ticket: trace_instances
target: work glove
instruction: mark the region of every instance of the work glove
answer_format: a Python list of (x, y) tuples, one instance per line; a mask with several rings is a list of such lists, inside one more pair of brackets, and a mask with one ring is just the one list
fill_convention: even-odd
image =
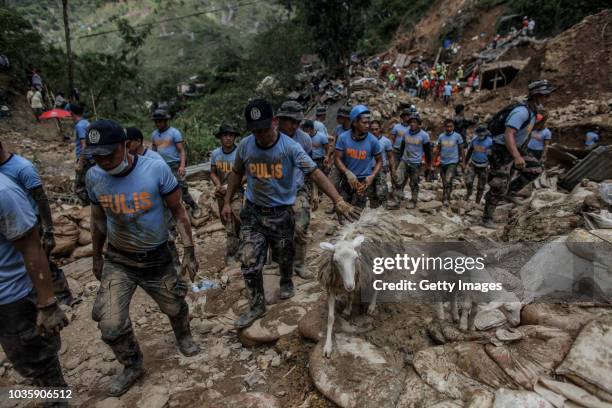
[(195, 254), (195, 250), (194, 246), (188, 246), (184, 248), (184, 253), (181, 266), (181, 273), (184, 277), (188, 274), (191, 281), (193, 282), (195, 281), (196, 273), (198, 272), (199, 266)]
[(335, 210), (341, 223), (343, 218), (349, 221), (349, 222), (353, 222), (358, 220), (360, 216), (360, 211), (357, 207), (352, 206), (342, 199), (341, 199), (335, 203)]
[(92, 261), (93, 265), (92, 267), (92, 271), (95, 277), (98, 281), (101, 281), (101, 277), (104, 263), (104, 259), (101, 255), (95, 256), (94, 254)]
[(38, 309), (36, 324), (39, 331), (42, 336), (49, 336), (58, 335), (63, 328), (68, 325), (69, 322), (65, 314), (55, 301), (50, 305)]
[(346, 176), (347, 181), (352, 188), (356, 190), (358, 181), (357, 178), (354, 173), (353, 173), (349, 170), (348, 169), (345, 173), (345, 178)]
[(54, 237), (53, 230), (51, 229), (44, 229), (42, 237), (42, 246), (47, 255), (49, 255), (56, 245), (56, 243)]

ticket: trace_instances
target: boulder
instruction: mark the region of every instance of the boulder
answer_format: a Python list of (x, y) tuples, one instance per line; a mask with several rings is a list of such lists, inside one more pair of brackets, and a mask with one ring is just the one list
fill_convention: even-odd
[(155, 385), (151, 385), (142, 390), (142, 396), (137, 403), (136, 407), (143, 408), (164, 408), (168, 402), (169, 396), (169, 392), (167, 387)]
[(316, 387), (322, 394), (342, 408), (389, 408), (394, 407), (403, 389), (404, 374), (399, 363), (389, 358), (379, 349), (370, 343), (360, 338), (337, 334), (331, 358), (323, 357), (323, 342), (319, 342), (317, 346), (311, 352), (309, 362), (309, 373)]
[(119, 398), (111, 397), (103, 400), (99, 401), (95, 404), (95, 408), (125, 408), (125, 405)]
[(273, 396), (265, 393), (257, 392), (252, 392), (248, 393), (243, 393), (231, 395), (219, 400), (211, 402), (207, 407), (214, 408), (233, 408), (237, 407), (244, 408), (280, 408), (281, 406), (280, 402)]
[(290, 302), (283, 302), (268, 308), (266, 315), (262, 318), (257, 320), (249, 327), (240, 331), (239, 337), (243, 345), (248, 346), (252, 346), (260, 344), (273, 342), (279, 339), (280, 337), (291, 333), (297, 329), (299, 320), (306, 314), (306, 309), (298, 304)]

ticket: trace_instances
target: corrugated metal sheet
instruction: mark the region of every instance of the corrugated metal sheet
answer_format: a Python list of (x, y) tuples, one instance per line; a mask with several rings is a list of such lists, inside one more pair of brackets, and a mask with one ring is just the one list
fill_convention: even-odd
[(210, 179), (210, 175), (211, 165), (209, 161), (205, 163), (201, 163), (196, 165), (187, 166), (186, 171), (186, 179), (191, 181), (198, 180), (206, 180)]
[(586, 179), (599, 182), (612, 178), (612, 146), (600, 146), (591, 151), (585, 158), (581, 160), (571, 169), (567, 173), (560, 183), (561, 187), (571, 191), (581, 180)]

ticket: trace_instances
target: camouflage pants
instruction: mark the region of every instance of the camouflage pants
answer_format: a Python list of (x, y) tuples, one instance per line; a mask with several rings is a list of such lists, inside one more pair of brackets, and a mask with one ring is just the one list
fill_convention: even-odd
[[(491, 218), (495, 208), (503, 199), (506, 195), (518, 192), (541, 174), (542, 170), (540, 162), (530, 155), (522, 151), (521, 154), (525, 160), (526, 164), (524, 168), (520, 170), (514, 167), (514, 159), (504, 145), (495, 144), (490, 159), (490, 171), (488, 176), (489, 190), (486, 195), (485, 200), (485, 218)], [(512, 178), (514, 172), (516, 178)]]
[(389, 192), (387, 184), (387, 177), (388, 169), (383, 168), (379, 172), (376, 177), (373, 183), (376, 197), (374, 201), (371, 200), (370, 204), (371, 208), (377, 208), (387, 202), (387, 197)]
[(37, 312), (35, 292), (33, 291), (22, 299), (8, 304), (0, 305), (0, 343), (8, 359), (21, 376), (31, 379), (36, 387), (66, 387), (58, 357), (61, 344), (61, 339), (59, 335), (46, 337), (39, 336), (36, 324)]
[[(49, 255), (48, 259), (49, 271), (50, 269), (53, 285), (54, 293), (58, 301), (63, 304), (70, 305), (73, 301), (73, 297), (67, 281), (65, 276), (63, 270), (56, 265)], [(39, 234), (41, 238), (43, 235), (43, 227), (40, 218), (38, 216)]]
[(397, 172), (398, 184), (395, 188), (395, 194), (398, 200), (403, 200), (403, 193), (405, 185), (409, 182), (412, 195), (411, 200), (415, 202), (417, 201), (419, 189), (421, 165), (419, 164), (414, 164), (401, 161)]
[(178, 276), (170, 249), (165, 245), (147, 255), (143, 255), (135, 258), (119, 252), (110, 245), (105, 258), (100, 285), (94, 304), (92, 312), (92, 319), (97, 322), (101, 333), (102, 340), (110, 346), (119, 362), (125, 365), (133, 364), (141, 358), (140, 350), (134, 335), (129, 314), (129, 306), (135, 290), (139, 286), (157, 303), (161, 311), (171, 319), (180, 319), (188, 315), (188, 306), (184, 299), (187, 292), (187, 286), (183, 279)]
[(182, 199), (185, 204), (193, 209), (193, 208), (197, 208), (197, 205), (191, 195), (190, 195), (187, 182), (184, 176), (179, 176), (178, 171), (180, 164), (178, 163), (169, 164), (169, 165), (173, 174), (177, 180), (182, 193)]
[(295, 250), (295, 262), (303, 264), (305, 260), (306, 252), (306, 248), (308, 240), (308, 232), (311, 216), (311, 210), (309, 196), (307, 189), (303, 188), (298, 191), (295, 202), (293, 206), (293, 210), (295, 222), (294, 234)]
[(487, 166), (482, 167), (474, 166), (471, 162), (468, 166), (467, 171), (465, 177), (465, 181), (467, 192), (467, 199), (471, 196), (475, 179), (478, 178), (477, 185), (477, 192), (480, 196), (485, 188), (487, 182), (488, 168)]
[[(226, 233), (226, 257), (234, 257), (237, 255), (240, 243), (239, 237), (240, 235), (240, 214), (243, 203), (243, 193), (235, 194), (231, 202), (232, 216), (228, 222), (222, 221), (225, 227)], [(219, 212), (221, 212), (224, 204), (224, 197), (217, 197), (217, 201)]]
[(78, 170), (75, 171), (75, 179), (74, 190), (75, 194), (83, 206), (87, 206), (90, 203), (88, 194), (86, 188), (85, 183), (87, 171), (91, 168), (95, 166), (95, 163), (86, 161), (84, 167), (82, 171)]
[[(363, 195), (358, 194), (357, 191), (352, 188), (344, 176), (340, 183), (340, 190), (339, 192), (344, 200), (348, 203), (359, 208), (365, 208), (367, 203), (368, 197), (372, 205), (378, 202), (378, 198), (376, 192), (376, 185), (374, 181), (366, 190)], [(361, 182), (365, 182), (365, 178), (359, 178), (358, 181)]]
[(263, 207), (257, 206), (247, 200), (240, 214), (241, 227), (240, 232), (240, 247), (241, 269), (245, 279), (259, 279), (267, 259), (268, 246), (272, 253), (272, 259), (282, 267), (293, 265), (295, 253), (294, 240), (295, 218), (292, 206), (272, 207)]
[(443, 187), (443, 200), (450, 200), (452, 190), (453, 180), (456, 173), (457, 166), (456, 162), (452, 164), (442, 165), (441, 168), (441, 176)]

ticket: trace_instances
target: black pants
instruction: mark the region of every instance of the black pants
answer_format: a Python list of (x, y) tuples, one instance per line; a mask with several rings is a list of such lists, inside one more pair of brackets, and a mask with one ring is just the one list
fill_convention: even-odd
[(528, 153), (532, 156), (538, 160), (541, 160), (544, 152), (544, 150), (540, 150), (528, 149)]
[(44, 337), (38, 334), (36, 323), (37, 312), (35, 291), (33, 291), (25, 297), (17, 301), (0, 306), (0, 343), (7, 357), (16, 370), (21, 376), (31, 379), (35, 386), (44, 387), (66, 387), (58, 357), (58, 352), (61, 345), (60, 335)]

